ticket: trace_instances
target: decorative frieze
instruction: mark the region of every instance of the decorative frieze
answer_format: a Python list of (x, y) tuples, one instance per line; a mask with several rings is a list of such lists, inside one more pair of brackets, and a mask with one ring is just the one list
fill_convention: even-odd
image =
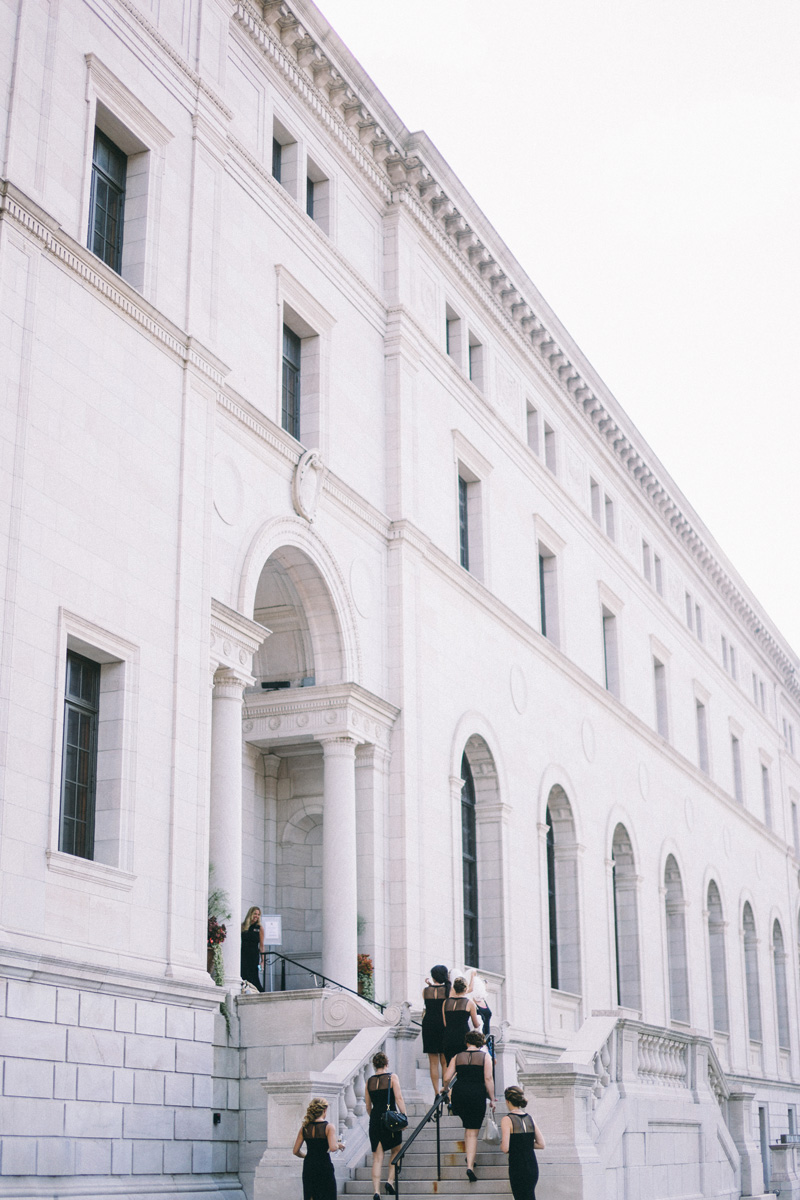
[(289, 689), (246, 697), (243, 727), (246, 741), (263, 747), (315, 739), (319, 741), (346, 738), (361, 744), (366, 743), (388, 744), (392, 726), (400, 710), (355, 683)]

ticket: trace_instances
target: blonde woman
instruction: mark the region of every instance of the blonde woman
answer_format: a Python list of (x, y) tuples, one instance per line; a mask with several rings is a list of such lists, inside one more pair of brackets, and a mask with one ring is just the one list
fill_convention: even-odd
[[(330, 1154), (343, 1149), (345, 1145), (338, 1140), (334, 1126), (327, 1121), (328, 1101), (323, 1098), (313, 1098), (308, 1106), (303, 1123), (297, 1135), (293, 1148), (293, 1155), (303, 1159), (303, 1200), (335, 1200), (337, 1193), (335, 1176)], [(301, 1152), (305, 1145), (305, 1155)]]
[(241, 928), (241, 942), (240, 971), (242, 980), (251, 983), (258, 991), (263, 992), (264, 988), (260, 981), (258, 969), (264, 948), (263, 940), (264, 936), (261, 924), (261, 910), (256, 906), (251, 906), (246, 915)]
[(503, 1116), (501, 1122), (501, 1150), (508, 1154), (509, 1180), (514, 1200), (535, 1200), (535, 1189), (539, 1174), (535, 1150), (545, 1148), (545, 1143), (540, 1131), (526, 1111), (528, 1101), (521, 1088), (513, 1086), (505, 1089), (504, 1095), (508, 1108), (508, 1114)]

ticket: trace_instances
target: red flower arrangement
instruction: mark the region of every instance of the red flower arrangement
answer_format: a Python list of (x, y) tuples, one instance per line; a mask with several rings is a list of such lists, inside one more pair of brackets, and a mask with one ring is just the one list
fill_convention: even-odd
[(216, 917), (212, 916), (208, 918), (207, 945), (209, 950), (223, 943), (226, 937), (226, 925), (218, 923)]
[(358, 954), (358, 963), (357, 974), (360, 976), (365, 976), (371, 978), (373, 975), (373, 965), (371, 957), (367, 954)]

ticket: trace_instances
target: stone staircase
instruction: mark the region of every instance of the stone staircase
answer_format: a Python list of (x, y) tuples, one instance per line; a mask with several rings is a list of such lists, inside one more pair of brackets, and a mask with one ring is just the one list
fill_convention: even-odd
[[(464, 1154), (463, 1129), (460, 1120), (445, 1113), (441, 1123), (441, 1146), (442, 1180), (436, 1180), (436, 1130), (432, 1123), (425, 1127), (404, 1157), (401, 1178), (400, 1197), (444, 1196), (466, 1200), (484, 1200), (484, 1198), (511, 1195), (506, 1155), (479, 1140), (475, 1169), (478, 1179), (474, 1184), (467, 1181)], [(341, 1193), (347, 1196), (361, 1196), (371, 1198), (373, 1194), (368, 1156), (364, 1165), (356, 1168), (355, 1177), (345, 1183)], [(409, 1131), (413, 1129), (418, 1117), (411, 1117)], [(381, 1197), (386, 1196), (382, 1180)], [(383, 1181), (387, 1175), (384, 1164)]]

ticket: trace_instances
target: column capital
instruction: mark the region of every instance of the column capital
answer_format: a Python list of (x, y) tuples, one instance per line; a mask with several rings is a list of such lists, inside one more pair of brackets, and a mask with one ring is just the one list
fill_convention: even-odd
[(255, 681), (251, 675), (225, 667), (221, 667), (213, 674), (213, 699), (232, 699), (242, 701), (245, 688)]
[(344, 757), (351, 756), (355, 757), (355, 750), (358, 743), (355, 738), (344, 735), (334, 735), (330, 736), (318, 736), (314, 739), (319, 742), (323, 748), (323, 753), (325, 757), (331, 757), (340, 756)]

